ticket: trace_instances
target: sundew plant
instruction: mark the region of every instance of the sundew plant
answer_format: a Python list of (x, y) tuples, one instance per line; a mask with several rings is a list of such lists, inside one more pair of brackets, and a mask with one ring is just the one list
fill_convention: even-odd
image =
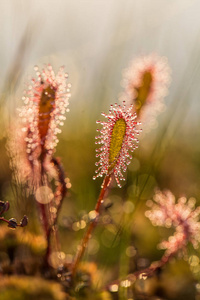
[[(67, 154), (57, 157), (56, 148), (59, 143), (59, 135), (66, 119), (70, 112), (70, 103), (73, 99), (73, 89), (63, 66), (56, 73), (50, 64), (34, 68), (35, 75), (25, 88), (21, 106), (17, 108), (16, 116), (8, 130), (7, 142), (6, 146), (12, 174), (12, 188), (14, 197), (18, 197), (18, 207), (23, 206), (23, 201), (31, 203), (31, 209), (27, 210), (19, 223), (15, 218), (6, 218), (10, 205), (7, 199), (0, 201), (1, 241), (0, 252), (7, 260), (0, 260), (2, 282), (0, 289), (3, 299), (11, 295), (13, 300), (20, 295), (21, 299), (33, 299), (39, 292), (44, 299), (184, 299), (182, 295), (186, 293), (185, 285), (188, 291), (188, 299), (193, 299), (191, 295), (198, 295), (200, 289), (198, 281), (200, 272), (198, 250), (200, 239), (200, 224), (199, 220), (200, 210), (194, 197), (188, 198), (182, 195), (176, 198), (171, 191), (164, 189), (151, 180), (159, 161), (159, 147), (164, 136), (160, 138), (152, 149), (151, 164), (141, 157), (145, 146), (145, 139), (157, 122), (158, 114), (164, 110), (165, 104), (164, 98), (167, 94), (171, 76), (170, 68), (167, 59), (155, 53), (136, 57), (123, 73), (122, 83), (123, 89), (117, 103), (111, 105), (108, 113), (101, 113), (101, 120), (97, 120), (97, 135), (94, 142), (96, 149), (96, 170), (91, 178), (91, 187), (94, 179), (100, 196), (92, 197), (92, 209), (77, 214), (76, 194), (67, 167)], [(187, 279), (178, 286), (168, 288), (168, 281), (176, 281), (179, 273)], [(138, 170), (141, 163), (146, 170), (142, 180)], [(29, 288), (30, 282), (35, 282), (35, 289)], [(83, 160), (86, 153), (82, 152), (81, 156)], [(160, 229), (156, 238), (156, 228)], [(84, 194), (85, 199), (90, 192)], [(23, 211), (29, 206), (25, 204)], [(16, 290), (14, 295), (11, 290)]]

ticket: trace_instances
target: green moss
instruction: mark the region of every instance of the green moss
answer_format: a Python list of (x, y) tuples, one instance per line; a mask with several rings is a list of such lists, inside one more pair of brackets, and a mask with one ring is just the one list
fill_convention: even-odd
[(45, 252), (46, 246), (46, 242), (43, 236), (39, 235), (35, 235), (30, 232), (26, 229), (22, 230), (12, 230), (6, 226), (1, 226), (0, 235), (0, 251), (4, 251), (11, 247), (16, 248), (20, 246), (25, 246), (30, 250), (33, 255), (43, 255)]
[(1, 300), (28, 300), (26, 299), (33, 300), (66, 300), (66, 294), (62, 290), (60, 285), (56, 283), (49, 281), (43, 280), (42, 278), (24, 277), (11, 276), (2, 278), (1, 279), (0, 284), (0, 288)]

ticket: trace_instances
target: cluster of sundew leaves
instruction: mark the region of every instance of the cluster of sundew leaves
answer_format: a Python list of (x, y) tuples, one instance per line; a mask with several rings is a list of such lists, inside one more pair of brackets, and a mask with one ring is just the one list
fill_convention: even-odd
[(97, 129), (97, 131), (101, 134), (95, 137), (100, 141), (96, 141), (96, 144), (103, 144), (100, 148), (96, 149), (96, 157), (99, 157), (99, 161), (95, 165), (100, 167), (96, 171), (97, 175), (92, 178), (95, 179), (99, 176), (114, 174), (114, 176), (119, 187), (121, 187), (120, 180), (125, 180), (125, 179), (121, 171), (125, 172), (132, 158), (131, 152), (133, 152), (137, 146), (138, 141), (137, 137), (140, 131), (137, 127), (140, 123), (136, 122), (136, 114), (132, 112), (132, 105), (127, 108), (123, 102), (123, 106), (115, 104), (110, 106), (109, 114), (101, 113), (106, 119), (107, 117), (107, 122), (96, 121), (104, 127), (101, 130)]

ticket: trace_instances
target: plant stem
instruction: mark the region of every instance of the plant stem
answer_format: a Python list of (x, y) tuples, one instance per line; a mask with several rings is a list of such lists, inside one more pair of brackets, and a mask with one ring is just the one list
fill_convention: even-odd
[[(62, 203), (67, 191), (65, 180), (65, 173), (58, 158), (52, 158), (51, 161), (54, 165), (54, 169), (55, 168), (58, 175), (58, 180), (59, 184), (54, 194), (56, 208), (57, 210), (56, 216), (51, 219), (50, 213), (49, 210), (50, 209), (49, 204), (45, 204), (39, 203), (39, 206), (44, 230), (47, 243), (46, 254), (45, 252), (44, 261), (44, 265), (47, 266), (49, 265), (49, 257), (51, 253), (51, 238), (52, 232), (53, 230), (57, 231), (56, 225), (58, 217), (61, 207)], [(43, 178), (45, 173), (44, 168), (42, 163), (41, 166), (41, 185), (44, 185)], [(44, 162), (44, 158), (42, 157), (42, 158)]]
[(9, 224), (9, 221), (3, 217), (0, 217), (0, 220), (5, 222)]
[(47, 215), (46, 206), (47, 206), (46, 204), (38, 203), (39, 208), (40, 210), (41, 220), (43, 227), (47, 244), (46, 252), (44, 258), (44, 265), (47, 266), (49, 265), (48, 261), (50, 253), (50, 227)]
[[(47, 244), (46, 252), (44, 256), (44, 266), (47, 267), (49, 266), (49, 261), (48, 263), (50, 252), (50, 231), (51, 233), (50, 227), (50, 223), (48, 209), (47, 204), (43, 203), (38, 203), (37, 201), (40, 212), (40, 215), (41, 221), (45, 235), (46, 240)], [(45, 153), (42, 153), (41, 156), (40, 161), (41, 159), (41, 171), (40, 186), (44, 186), (45, 184), (45, 171), (43, 163), (45, 159)]]
[(64, 197), (66, 196), (67, 190), (65, 179), (65, 173), (63, 168), (60, 162), (60, 159), (58, 158), (54, 158), (54, 156), (51, 160), (52, 164), (53, 163), (58, 175), (58, 180), (59, 184), (54, 194), (54, 198), (55, 198), (57, 212), (55, 217), (54, 218), (52, 223), (52, 227), (57, 224), (57, 220), (60, 212)]
[(96, 205), (95, 210), (96, 216), (91, 222), (83, 238), (81, 243), (78, 248), (76, 255), (73, 262), (71, 272), (72, 270), (72, 276), (73, 278), (75, 274), (79, 263), (83, 256), (89, 240), (94, 229), (96, 225), (97, 217), (99, 213), (101, 205), (103, 202), (104, 197), (108, 187), (111, 181), (111, 175), (107, 175), (104, 180), (103, 182), (101, 191), (98, 199)]
[(111, 285), (116, 285), (120, 286), (121, 282), (125, 280), (127, 280), (131, 283), (129, 284), (134, 284), (137, 278), (138, 279), (142, 279), (144, 280), (150, 277), (151, 277), (157, 273), (159, 273), (163, 266), (164, 266), (176, 255), (176, 251), (174, 252), (173, 252), (168, 255), (163, 255), (163, 256), (159, 261), (153, 262), (150, 266), (146, 268), (135, 272), (127, 275), (124, 279), (121, 279), (113, 281), (113, 282), (105, 287), (106, 290), (111, 290), (109, 289), (113, 286)]

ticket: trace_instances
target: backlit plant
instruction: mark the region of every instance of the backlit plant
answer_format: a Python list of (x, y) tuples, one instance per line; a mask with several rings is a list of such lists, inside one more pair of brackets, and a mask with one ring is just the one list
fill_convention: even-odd
[[(29, 195), (33, 195), (38, 207), (46, 241), (46, 251), (44, 255), (41, 273), (49, 277), (60, 281), (70, 294), (74, 295), (83, 286), (90, 286), (90, 278), (86, 271), (80, 263), (87, 249), (95, 227), (103, 220), (101, 225), (108, 224), (119, 229), (117, 233), (123, 235), (123, 226), (127, 221), (125, 214), (133, 211), (139, 201), (142, 201), (141, 196), (142, 192), (137, 193), (137, 176), (131, 178), (134, 182), (131, 186), (124, 188), (122, 220), (119, 224), (113, 220), (111, 216), (107, 214), (107, 218), (101, 219), (103, 210), (109, 209), (103, 204), (108, 198), (110, 189), (116, 185), (121, 188), (125, 178), (124, 174), (132, 159), (133, 152), (137, 147), (143, 126), (147, 129), (151, 128), (156, 116), (164, 107), (163, 99), (167, 92), (170, 79), (170, 70), (166, 59), (155, 54), (138, 57), (130, 65), (124, 73), (123, 80), (124, 91), (122, 104), (111, 105), (108, 114), (102, 113), (104, 120), (96, 122), (102, 126), (97, 129), (96, 144), (97, 171), (93, 179), (103, 177), (100, 193), (94, 208), (79, 221), (79, 227), (83, 228), (87, 227), (83, 236), (76, 247), (75, 255), (71, 255), (71, 259), (65, 262), (65, 255), (61, 250), (57, 233), (58, 217), (64, 199), (71, 184), (69, 178), (65, 178), (65, 171), (60, 158), (54, 157), (58, 140), (57, 136), (61, 131), (60, 127), (64, 124), (65, 113), (69, 111), (68, 107), (69, 103), (71, 85), (67, 81), (68, 76), (61, 67), (56, 75), (51, 65), (45, 66), (41, 72), (35, 66), (36, 76), (28, 86), (23, 97), (24, 105), (18, 109), (19, 115), (15, 128), (12, 128), (8, 145), (15, 182), (28, 191)], [(107, 285), (104, 290), (114, 293), (118, 292), (122, 288), (130, 288), (139, 280), (144, 280), (159, 273), (164, 266), (180, 253), (187, 253), (188, 244), (192, 244), (194, 248), (198, 247), (200, 241), (199, 208), (195, 208), (194, 199), (179, 198), (177, 202), (171, 192), (162, 192), (157, 190), (153, 201), (148, 199), (147, 204), (150, 208), (145, 214), (154, 225), (173, 229), (174, 233), (159, 244), (159, 248), (166, 249), (160, 260), (129, 274), (124, 278), (115, 280)], [(27, 225), (27, 219), (25, 215), (19, 224), (14, 218), (8, 220), (0, 216), (0, 220), (7, 222), (8, 226), (14, 228)], [(0, 202), (0, 215), (7, 211), (9, 207), (8, 202)], [(134, 197), (138, 199), (133, 204), (130, 195), (133, 189), (136, 189)], [(134, 253), (131, 257), (135, 257), (136, 249), (130, 248)], [(133, 207), (130, 210), (126, 204)], [(73, 224), (68, 226), (73, 230)], [(56, 241), (52, 242), (52, 235)], [(149, 175), (145, 183), (149, 181)], [(55, 260), (59, 258), (59, 263)], [(52, 263), (53, 259), (57, 262)]]
[[(11, 162), (18, 182), (24, 183), (28, 182), (28, 188), (34, 195), (40, 210), (40, 214), (47, 241), (47, 250), (44, 264), (48, 264), (50, 252), (50, 240), (52, 231), (57, 221), (59, 211), (67, 190), (67, 183), (65, 179), (65, 173), (59, 159), (53, 157), (58, 140), (57, 134), (61, 132), (60, 126), (62, 126), (65, 119), (64, 112), (69, 111), (68, 107), (70, 94), (70, 89), (71, 85), (66, 82), (68, 77), (62, 66), (56, 76), (50, 64), (40, 72), (37, 66), (35, 68), (37, 79), (33, 78), (32, 83), (24, 93), (23, 99), (24, 105), (19, 110), (19, 125), (12, 132), (9, 144), (9, 150), (11, 154)], [(56, 185), (55, 193), (50, 186), (50, 178), (54, 178)]]
[(133, 104), (134, 110), (137, 114), (139, 119), (145, 126), (145, 131), (149, 131), (150, 128), (154, 125), (156, 116), (165, 109), (165, 105), (163, 100), (167, 93), (170, 80), (170, 69), (166, 57), (161, 57), (156, 54), (150, 54), (148, 55), (144, 55), (136, 58), (131, 61), (128, 68), (124, 70), (123, 75), (123, 79), (122, 84), (124, 88), (124, 91), (122, 95), (122, 100), (126, 99), (127, 104)]

